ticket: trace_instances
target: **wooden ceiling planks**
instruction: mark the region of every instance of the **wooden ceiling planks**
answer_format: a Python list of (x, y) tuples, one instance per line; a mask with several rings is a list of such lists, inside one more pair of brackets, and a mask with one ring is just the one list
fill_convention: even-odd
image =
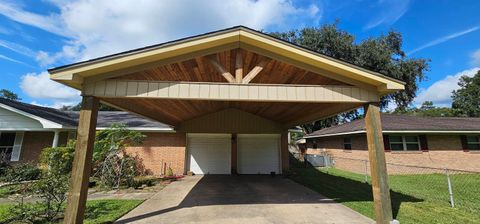
[(305, 122), (321, 118), (342, 112), (348, 109), (352, 109), (361, 105), (357, 104), (331, 103), (284, 103), (262, 102), (221, 101), (191, 100), (175, 100), (153, 99), (111, 98), (102, 98), (100, 99), (110, 104), (116, 105), (121, 108), (173, 126), (180, 124), (182, 122), (212, 113), (230, 108), (238, 109), (283, 124), (288, 124), (297, 121)]
[[(184, 61), (156, 67), (119, 77), (116, 79), (143, 80), (172, 81), (205, 82), (228, 82), (218, 71), (205, 57), (196, 57), (196, 58)], [(283, 84), (301, 84), (324, 85), (346, 85), (345, 83), (328, 78), (296, 67), (278, 60), (271, 60), (263, 66), (263, 69), (249, 82), (254, 83)], [(244, 76), (261, 63), (267, 57), (242, 49), (231, 50), (220, 52), (214, 56), (225, 69), (225, 71), (235, 74), (236, 61), (237, 51), (240, 51), (243, 61), (243, 72)]]

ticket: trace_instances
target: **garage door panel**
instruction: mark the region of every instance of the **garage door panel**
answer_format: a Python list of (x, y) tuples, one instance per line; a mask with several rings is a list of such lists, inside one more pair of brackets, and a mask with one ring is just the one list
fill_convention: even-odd
[(279, 153), (280, 143), (280, 135), (274, 134), (243, 134), (237, 136), (238, 152), (238, 172), (241, 174), (270, 174), (270, 172), (280, 173), (280, 157)]
[(231, 166), (231, 134), (188, 134), (189, 167), (189, 170), (197, 174), (230, 174)]

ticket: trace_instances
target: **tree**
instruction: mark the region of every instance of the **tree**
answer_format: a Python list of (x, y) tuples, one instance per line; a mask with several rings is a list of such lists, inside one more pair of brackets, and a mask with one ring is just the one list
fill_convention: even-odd
[(461, 115), (472, 117), (480, 117), (480, 69), (473, 77), (463, 76), (459, 80), (458, 84), (461, 88), (453, 92), (452, 99), (453, 99), (452, 108), (460, 110)]
[(434, 105), (432, 101), (425, 101), (419, 108), (413, 107), (412, 107), (404, 109), (395, 108), (397, 109), (391, 113), (394, 114), (404, 114), (416, 116), (429, 117), (451, 117), (458, 116), (459, 112), (457, 109), (446, 107), (438, 107)]
[[(406, 83), (404, 91), (401, 91), (384, 96), (381, 100), (381, 107), (384, 108), (390, 103), (395, 103), (398, 108), (405, 109), (411, 104), (416, 95), (418, 89), (417, 82), (425, 80), (425, 73), (428, 69), (428, 59), (408, 58), (402, 49), (402, 37), (400, 33), (393, 31), (375, 38), (369, 38), (360, 42), (356, 42), (354, 35), (342, 30), (337, 27), (338, 22), (336, 23), (319, 27), (305, 28), (282, 33), (272, 33), (272, 35), (301, 46), (337, 59), (349, 62), (358, 66), (381, 73), (387, 76), (401, 80)], [(322, 121), (317, 121), (312, 124), (303, 126), (307, 131), (316, 130), (323, 127), (337, 124), (340, 122), (358, 118), (359, 112), (352, 112)]]
[(13, 93), (13, 92), (6, 89), (1, 89), (0, 92), (0, 98), (3, 98), (16, 101), (20, 101), (21, 100), (16, 93)]
[[(80, 111), (81, 109), (81, 102), (73, 106), (67, 106), (65, 105), (60, 108), (61, 111)], [(100, 102), (98, 110), (101, 111), (119, 111), (115, 108), (101, 103)]]

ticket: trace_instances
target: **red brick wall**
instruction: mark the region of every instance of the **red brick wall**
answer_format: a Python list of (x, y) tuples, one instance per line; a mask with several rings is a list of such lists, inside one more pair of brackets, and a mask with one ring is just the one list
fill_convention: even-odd
[[(480, 172), (480, 153), (476, 152), (464, 152), (461, 145), (460, 136), (456, 135), (427, 135), (427, 139), (429, 148), (428, 152), (417, 151), (413, 152), (385, 152), (387, 163), (427, 167), (442, 168), (475, 171)], [(335, 165), (339, 168), (361, 173), (365, 172), (364, 162), (357, 160), (368, 160), (368, 155), (366, 139), (365, 135), (351, 136), (352, 142), (352, 150), (343, 150), (343, 137), (332, 137), (320, 139), (316, 139), (319, 150), (314, 150), (311, 148), (312, 140), (309, 140), (307, 152), (312, 154), (321, 152), (323, 148), (327, 153), (336, 158)], [(388, 168), (389, 173), (427, 172), (426, 170), (416, 169), (411, 169), (401, 166), (389, 165)], [(340, 158), (350, 158), (351, 160)]]
[[(26, 162), (37, 163), (39, 159), (42, 150), (47, 147), (51, 147), (53, 142), (54, 132), (25, 132), (19, 162)], [(59, 146), (65, 146), (66, 142), (67, 142), (68, 132), (61, 132), (59, 138)]]
[(20, 162), (29, 162), (36, 163), (38, 160), (42, 149), (47, 147), (51, 147), (53, 140), (54, 132), (25, 132), (20, 156)]
[(162, 175), (168, 167), (172, 168), (174, 174), (184, 174), (185, 170), (186, 146), (186, 137), (185, 133), (143, 133), (147, 136), (142, 145), (127, 147), (126, 152), (132, 155), (137, 155), (141, 160), (146, 170), (155, 175)]

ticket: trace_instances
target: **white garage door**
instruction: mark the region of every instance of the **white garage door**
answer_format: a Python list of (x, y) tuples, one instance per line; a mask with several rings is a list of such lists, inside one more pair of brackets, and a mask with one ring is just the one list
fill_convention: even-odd
[(238, 172), (241, 174), (270, 174), (270, 172), (280, 173), (280, 135), (276, 134), (239, 134), (237, 137), (237, 144), (238, 148), (237, 152), (238, 160)]
[(189, 154), (189, 170), (197, 174), (231, 174), (231, 134), (187, 134), (188, 141), (187, 145)]

